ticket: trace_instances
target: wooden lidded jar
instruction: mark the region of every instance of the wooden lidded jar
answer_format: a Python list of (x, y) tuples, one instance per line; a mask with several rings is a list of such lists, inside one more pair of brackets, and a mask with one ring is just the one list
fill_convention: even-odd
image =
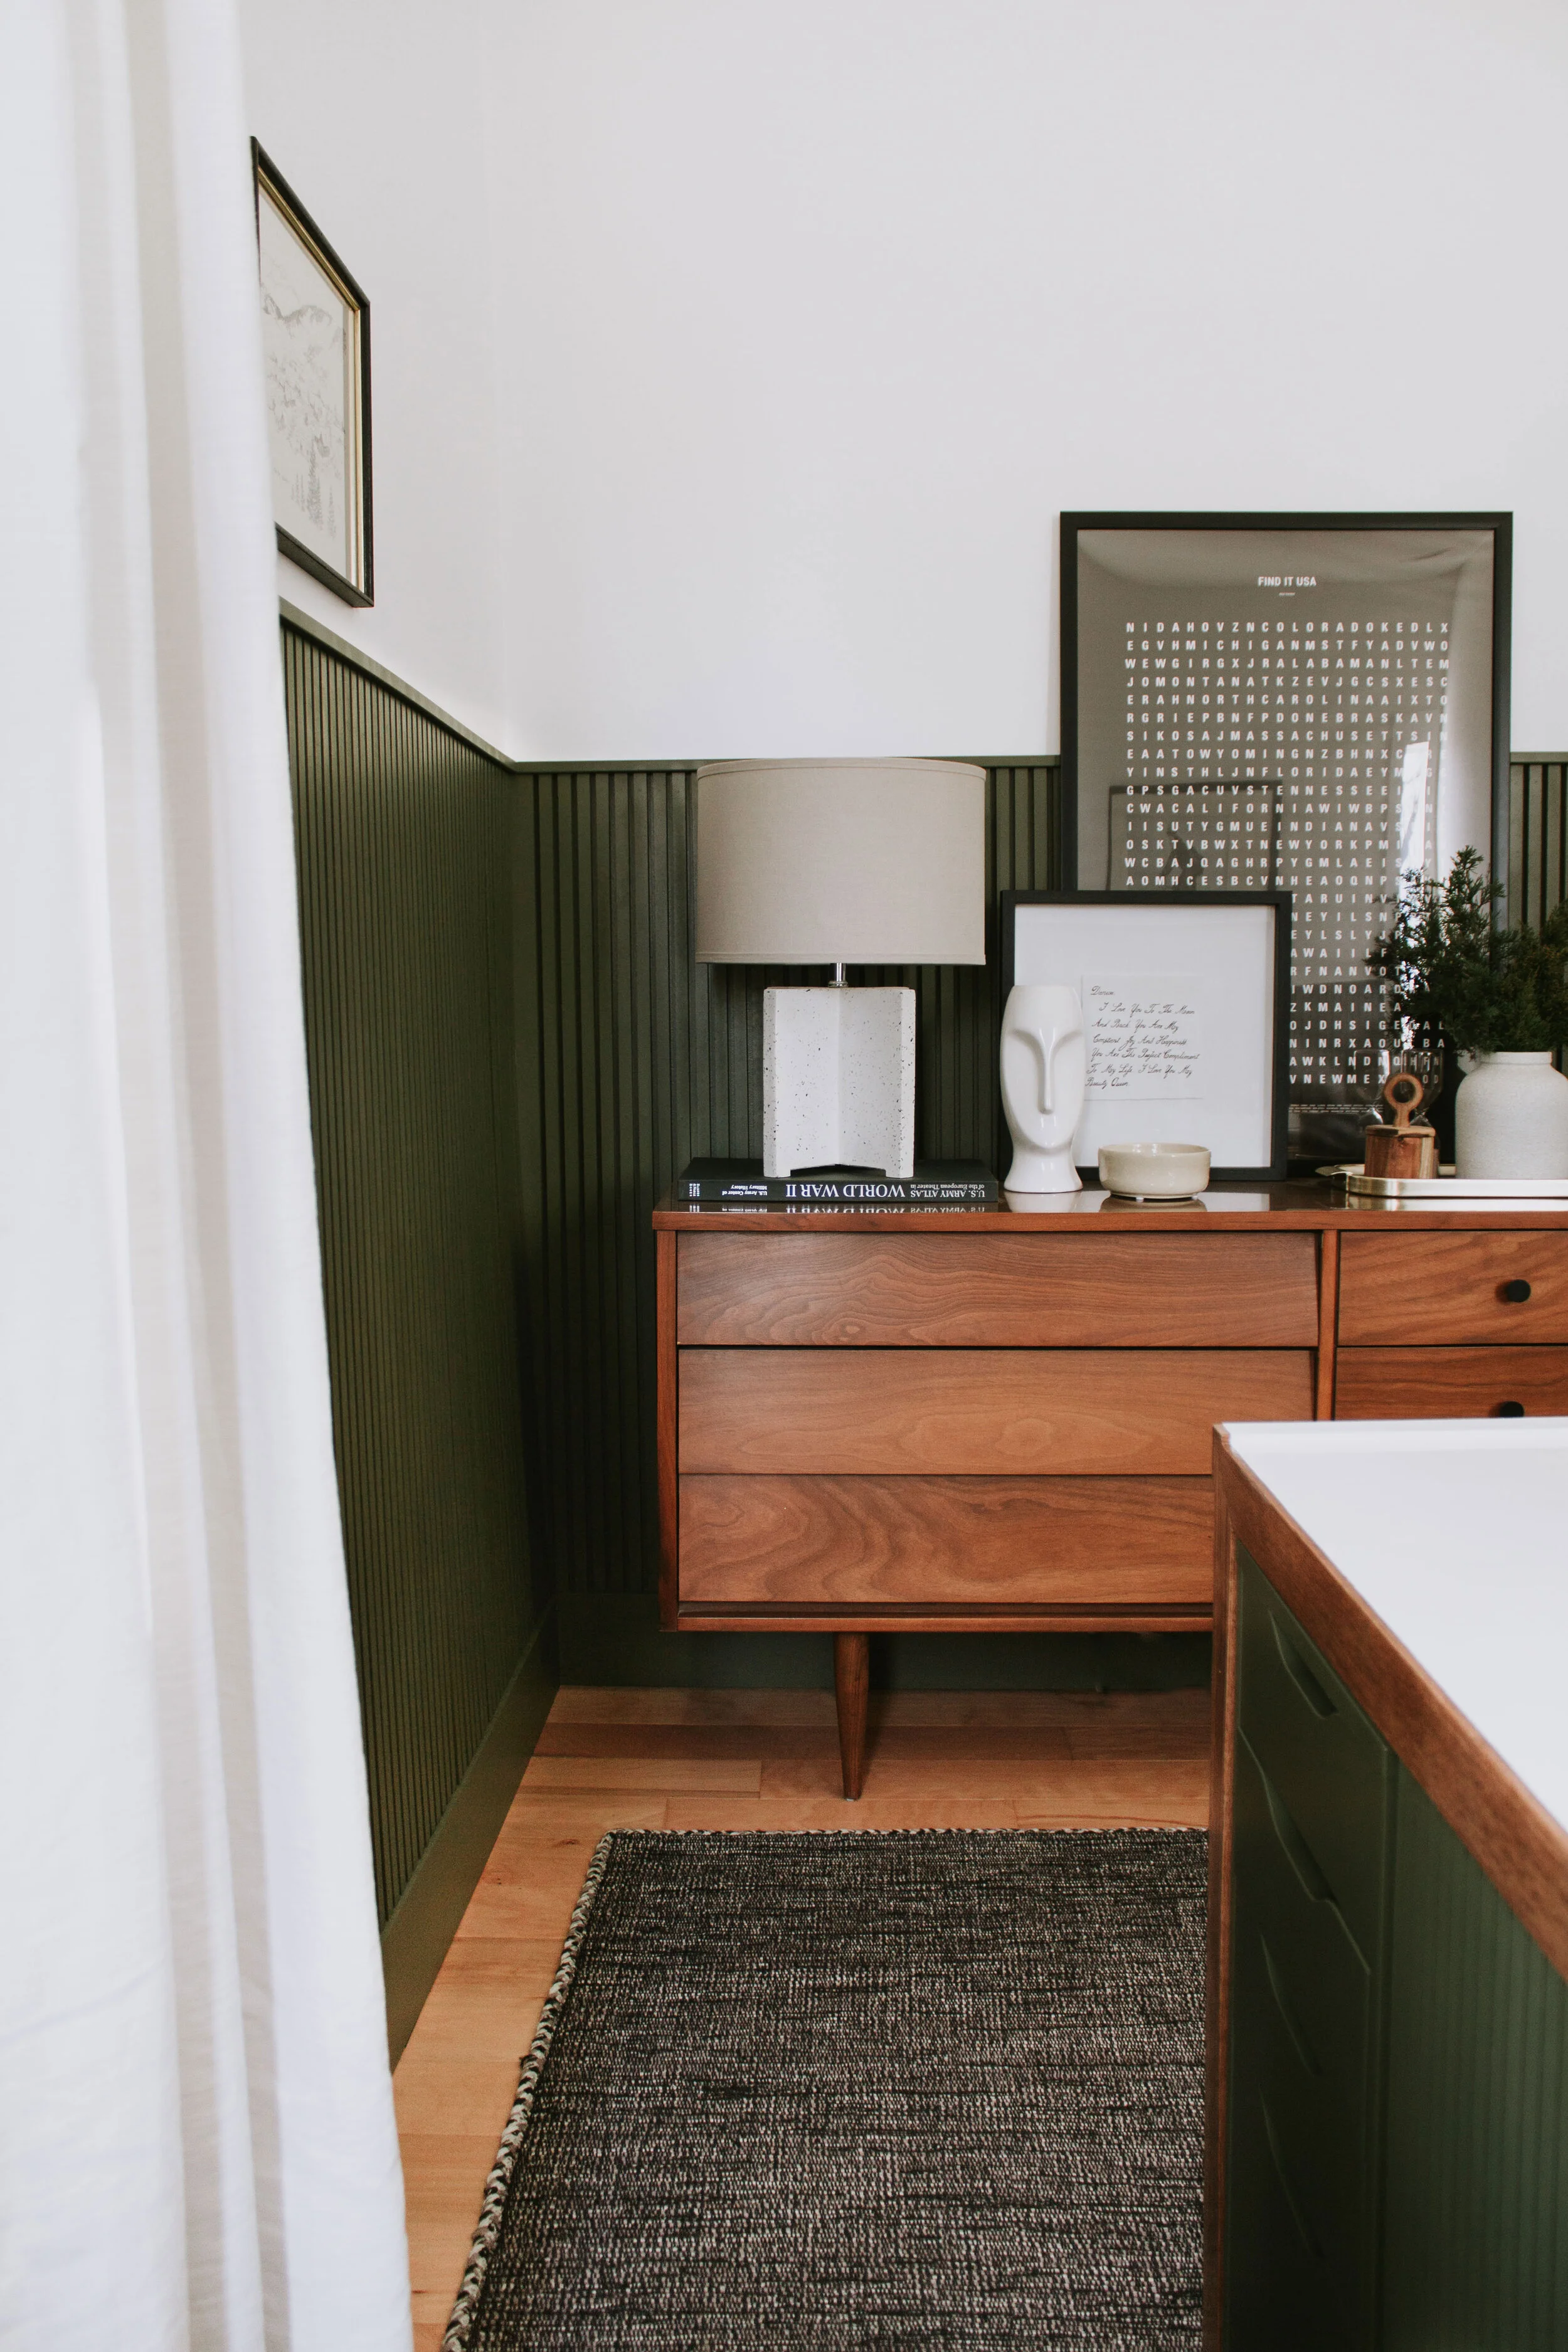
[(1365, 1129), (1363, 1166), (1366, 1175), (1388, 1178), (1435, 1178), (1439, 1174), (1436, 1131), (1430, 1125), (1414, 1123), (1414, 1114), (1423, 1104), (1426, 1090), (1421, 1079), (1410, 1072), (1395, 1072), (1382, 1087), (1384, 1098), (1394, 1111), (1394, 1125), (1374, 1124)]

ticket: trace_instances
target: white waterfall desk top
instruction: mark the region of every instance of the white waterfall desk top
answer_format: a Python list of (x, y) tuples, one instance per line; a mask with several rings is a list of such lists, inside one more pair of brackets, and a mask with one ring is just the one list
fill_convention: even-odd
[(1543, 1419), (1228, 1424), (1225, 1432), (1236, 1454), (1564, 1830), (1568, 1822), (1568, 1418)]

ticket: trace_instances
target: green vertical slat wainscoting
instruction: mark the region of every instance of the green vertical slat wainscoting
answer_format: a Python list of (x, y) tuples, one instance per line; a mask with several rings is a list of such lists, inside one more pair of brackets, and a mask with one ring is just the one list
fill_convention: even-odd
[(1439, 2347), (1487, 2347), (1489, 2352), (1561, 2352), (1568, 2294), (1568, 1988), (1412, 1777), (1402, 1771), (1398, 1789), (1388, 2055), (1388, 2195), (1382, 2341), (1384, 2352), (1439, 2352)]
[(283, 648), (296, 826), (306, 1028), (337, 1461), (363, 1717), (392, 2048), (405, 2042), (491, 1845), (553, 1691), (527, 1530), (517, 1218), (520, 1195), (512, 1015), (510, 847), (519, 786), (509, 770), (321, 639), (285, 621)]
[(1549, 757), (1516, 758), (1510, 769), (1510, 856), (1506, 905), (1509, 922), (1538, 925), (1563, 898), (1568, 887), (1568, 832), (1564, 820), (1568, 806), (1568, 760)]

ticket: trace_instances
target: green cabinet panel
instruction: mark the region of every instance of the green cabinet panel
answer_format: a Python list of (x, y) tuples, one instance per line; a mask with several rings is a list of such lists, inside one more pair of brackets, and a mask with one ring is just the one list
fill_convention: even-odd
[(1295, 2054), (1301, 2079), (1314, 2084), (1349, 2124), (1359, 2126), (1368, 2111), (1366, 2079), (1372, 2023), (1373, 1971), (1349, 1932), (1325, 1883), (1303, 1874), (1291, 1844), (1297, 1832), (1242, 1735), (1238, 1742), (1235, 1801), (1238, 1895), (1258, 1948), (1245, 1954), (1249, 1970), (1255, 1969), (1259, 2006)]
[(1390, 2352), (1560, 2352), (1568, 2342), (1568, 1989), (1413, 1779), (1400, 1775), (1393, 1916), (1388, 2048), (1387, 2203), (1384, 2345)]
[(1310, 1851), (1310, 1864), (1323, 1873), (1351, 1935), (1370, 1964), (1381, 1941), (1387, 1815), (1387, 1746), (1245, 1550), (1239, 1556), (1241, 1629), (1237, 1719)]
[(1225, 2200), (1226, 2346), (1240, 2352), (1563, 2352), (1568, 2346), (1568, 1988), (1339, 1681), (1255, 1562), (1240, 1551), (1237, 1722), (1229, 1863), (1232, 1894), (1228, 2139)]
[(1278, 2342), (1287, 2307), (1307, 2331), (1301, 2340), (1362, 2346), (1371, 2339), (1373, 2246), (1367, 2186), (1372, 2175), (1371, 1973), (1326, 1889), (1309, 1886), (1279, 1836), (1279, 1803), (1242, 1736), (1237, 1742), (1232, 1828), (1236, 1869), (1231, 2021), (1233, 2098), (1230, 2156), (1230, 2342), (1259, 2350)]
[(1382, 2106), (1378, 2033), (1393, 1762), (1386, 1746), (1246, 1553), (1240, 1554), (1238, 1704), (1230, 1855), (1234, 1895), (1231, 1997), (1231, 2096), (1226, 2226), (1227, 2343), (1244, 2352), (1333, 2345), (1356, 2352), (1375, 2343), (1377, 2244), (1376, 2200)]

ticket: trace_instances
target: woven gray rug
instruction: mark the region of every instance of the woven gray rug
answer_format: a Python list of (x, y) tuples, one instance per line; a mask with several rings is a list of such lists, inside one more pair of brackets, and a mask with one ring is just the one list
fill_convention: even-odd
[(1198, 1831), (614, 1833), (598, 1847), (506, 2133), (443, 2352), (597, 2352), (941, 2347), (1155, 2352), (1200, 2341), (1200, 2174), (1205, 1838)]

